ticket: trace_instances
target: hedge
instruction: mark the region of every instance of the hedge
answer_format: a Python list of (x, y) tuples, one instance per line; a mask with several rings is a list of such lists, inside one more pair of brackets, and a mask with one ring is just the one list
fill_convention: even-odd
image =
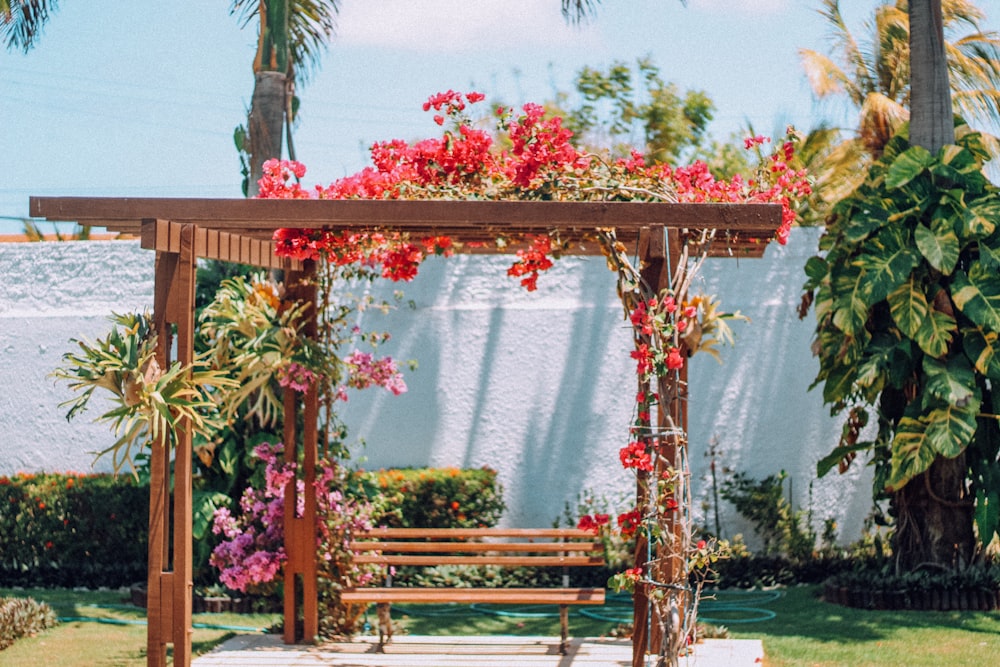
[(467, 528), (490, 527), (496, 525), (505, 507), (502, 497), (502, 486), (497, 482), (497, 472), (489, 468), (465, 469), (446, 467), (384, 470), (361, 472), (356, 474), (371, 499), (380, 494), (384, 497), (386, 510), (377, 520), (377, 524), (393, 527), (434, 528)]
[[(0, 586), (121, 587), (146, 580), (149, 486), (137, 483), (131, 478), (92, 474), (21, 474), (0, 479)], [(502, 490), (492, 469), (424, 468), (356, 473), (356, 479), (370, 496), (384, 495), (386, 511), (378, 520), (379, 524), (403, 527), (482, 527), (495, 525), (504, 509)]]
[(0, 586), (55, 586), (120, 587), (146, 578), (149, 486), (135, 484), (130, 478), (116, 478), (106, 475), (60, 474), (19, 474), (0, 479)]

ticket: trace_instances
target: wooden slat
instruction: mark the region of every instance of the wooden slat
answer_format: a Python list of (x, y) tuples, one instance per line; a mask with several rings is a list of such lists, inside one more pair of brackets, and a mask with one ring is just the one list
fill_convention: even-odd
[(467, 556), (448, 556), (438, 555), (432, 556), (410, 555), (375, 555), (357, 554), (352, 561), (356, 563), (371, 563), (385, 565), (433, 566), (438, 565), (495, 565), (509, 567), (543, 566), (599, 566), (604, 564), (604, 558), (597, 556), (495, 556), (489, 555)]
[(604, 546), (599, 543), (561, 542), (454, 542), (426, 542), (414, 541), (412, 542), (352, 542), (350, 546), (352, 551), (376, 551), (402, 553), (473, 553), (496, 552), (542, 553), (579, 552), (601, 552)]
[(451, 227), (457, 229), (496, 225), (510, 231), (527, 228), (576, 229), (602, 227), (633, 228), (645, 226), (663, 226), (677, 228), (709, 228), (749, 231), (773, 232), (780, 223), (780, 206), (771, 204), (661, 203), (624, 202), (588, 202), (401, 200), (292, 200), (78, 197), (31, 197), (29, 201), (30, 214), (35, 217), (83, 222), (93, 220), (133, 222), (156, 217), (212, 228), (230, 230), (333, 227), (356, 228), (366, 226), (398, 229)]
[(550, 528), (473, 528), (467, 529), (459, 528), (455, 529), (447, 528), (428, 529), (416, 528), (375, 528), (366, 532), (364, 536), (382, 539), (389, 538), (407, 539), (412, 538), (445, 539), (488, 538), (520, 538), (579, 539), (594, 540), (594, 532), (571, 528), (556, 529)]
[(496, 589), (433, 588), (374, 587), (370, 588), (347, 589), (341, 592), (341, 601), (348, 602), (453, 603), (539, 604), (571, 604), (602, 605), (605, 600), (605, 590), (597, 588), (535, 589), (500, 588)]

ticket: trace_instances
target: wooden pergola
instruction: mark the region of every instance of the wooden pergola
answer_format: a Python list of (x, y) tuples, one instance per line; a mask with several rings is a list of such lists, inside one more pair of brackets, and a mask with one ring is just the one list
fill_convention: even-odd
[[(30, 214), (34, 217), (104, 227), (113, 232), (140, 236), (142, 247), (155, 251), (154, 324), (159, 335), (158, 362), (166, 369), (173, 348), (178, 361), (188, 364), (193, 360), (195, 276), (197, 258), (214, 259), (286, 271), (286, 285), (297, 286), (295, 296), (315, 302), (315, 293), (303, 279), (313, 267), (275, 255), (272, 234), (278, 228), (315, 228), (361, 232), (396, 231), (418, 238), (442, 235), (464, 243), (465, 252), (487, 253), (514, 252), (516, 243), (497, 251), (495, 238), (554, 233), (567, 245), (562, 254), (592, 255), (601, 253), (593, 233), (600, 228), (615, 228), (618, 240), (638, 254), (644, 279), (658, 290), (669, 285), (669, 269), (679, 261), (686, 241), (700, 237), (703, 230), (716, 230), (710, 257), (760, 257), (780, 224), (781, 208), (771, 204), (687, 204), (611, 202), (312, 200), (288, 200), (31, 197)], [(173, 646), (173, 664), (190, 666), (192, 621), (192, 436), (182, 423), (174, 443), (165, 436), (151, 448), (148, 593), (148, 666), (165, 666), (168, 643)], [(284, 638), (288, 644), (318, 635), (315, 497), (312, 484), (319, 449), (317, 426), (318, 398), (314, 389), (301, 396), (288, 391), (285, 400), (286, 414), (295, 414), (300, 400), (305, 415), (303, 433), (297, 434), (294, 418), (284, 424), (285, 458), (302, 458), (305, 479), (304, 515), (296, 516), (295, 485), (289, 485), (285, 501), (286, 565), (285, 569)], [(633, 665), (643, 665), (647, 638), (647, 604), (643, 595), (636, 593)], [(686, 371), (682, 371), (677, 400), (659, 410), (662, 423), (669, 415), (675, 423), (687, 429)], [(677, 440), (660, 454), (669, 462), (677, 459), (670, 447), (686, 446)], [(302, 635), (297, 637), (295, 619), (300, 608), (305, 619)], [(637, 546), (636, 565), (645, 563), (646, 546)], [(170, 455), (174, 455), (174, 490), (170, 488)], [(296, 579), (300, 580), (301, 599), (296, 599)], [(172, 325), (176, 325), (176, 346), (171, 340)]]

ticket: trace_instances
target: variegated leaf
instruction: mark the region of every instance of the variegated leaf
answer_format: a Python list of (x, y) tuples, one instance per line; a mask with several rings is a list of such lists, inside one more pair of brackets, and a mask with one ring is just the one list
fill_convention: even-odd
[(891, 448), (892, 452), (891, 471), (887, 486), (891, 490), (898, 490), (911, 479), (927, 470), (936, 458), (937, 452), (928, 440), (925, 423), (912, 417), (903, 417), (897, 427), (895, 436)]
[(955, 272), (952, 294), (952, 299), (958, 308), (971, 320), (985, 330), (1000, 331), (1000, 278), (996, 273), (986, 271), (980, 262), (974, 262), (967, 273), (959, 270)]
[(1000, 381), (1000, 332), (994, 331), (987, 332), (978, 327), (964, 331), (963, 346), (965, 353), (974, 365), (977, 371), (993, 380)]
[(911, 278), (890, 293), (887, 298), (893, 319), (903, 334), (910, 338), (914, 338), (928, 312), (928, 304), (926, 296)]
[(947, 458), (952, 458), (958, 455), (969, 445), (976, 430), (976, 416), (979, 410), (980, 400), (976, 397), (960, 405), (948, 405), (931, 411), (926, 418), (927, 423), (925, 433), (927, 443), (933, 448), (935, 452)]
[(877, 236), (865, 243), (863, 252), (855, 262), (863, 271), (863, 279), (867, 287), (867, 304), (872, 305), (886, 298), (889, 293), (907, 280), (919, 260), (919, 255), (906, 241), (901, 226), (893, 226), (882, 230)]
[(953, 317), (937, 310), (931, 309), (927, 317), (923, 319), (914, 339), (924, 353), (932, 357), (941, 358), (946, 354), (953, 336), (957, 331), (957, 323)]
[(922, 146), (912, 146), (895, 158), (886, 175), (885, 183), (888, 188), (892, 189), (901, 187), (915, 178), (934, 162), (934, 156)]
[(950, 275), (954, 269), (958, 259), (960, 250), (958, 237), (950, 220), (935, 220), (931, 228), (919, 223), (914, 230), (914, 236), (917, 246), (921, 253), (934, 268), (946, 275)]
[(958, 230), (965, 242), (975, 239), (981, 239), (989, 236), (996, 230), (996, 221), (1000, 219), (1000, 201), (995, 198), (985, 199), (980, 199), (971, 203), (964, 211), (960, 219)]
[(960, 355), (951, 358), (946, 363), (925, 355), (923, 362), (923, 369), (925, 377), (925, 390), (941, 401), (951, 404), (960, 404), (968, 401), (976, 391), (975, 385), (976, 379), (972, 368), (964, 357)]

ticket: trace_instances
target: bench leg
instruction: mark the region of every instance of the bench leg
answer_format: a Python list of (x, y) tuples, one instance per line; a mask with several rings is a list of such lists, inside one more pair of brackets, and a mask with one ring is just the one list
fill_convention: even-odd
[(391, 608), (390, 603), (384, 602), (376, 604), (377, 611), (379, 635), (379, 640), (378, 651), (383, 653), (385, 644), (390, 643), (392, 639), (392, 635), (393, 631), (391, 617)]
[(560, 655), (566, 655), (568, 651), (568, 605), (562, 604), (560, 608), (561, 641), (559, 651)]

